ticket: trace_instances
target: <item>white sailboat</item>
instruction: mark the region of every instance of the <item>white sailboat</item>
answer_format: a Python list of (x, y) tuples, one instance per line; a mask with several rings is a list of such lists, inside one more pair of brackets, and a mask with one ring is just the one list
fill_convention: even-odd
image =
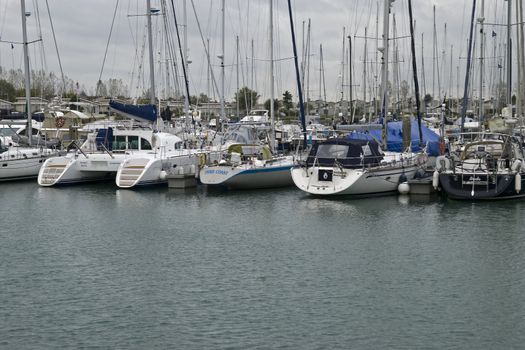
[[(413, 178), (417, 170), (425, 163), (427, 158), (425, 153), (416, 154), (409, 150), (402, 152), (394, 152), (382, 151), (378, 142), (373, 139), (364, 140), (348, 137), (331, 139), (313, 146), (306, 162), (292, 169), (293, 181), (298, 188), (313, 195), (338, 195), (369, 196), (389, 193), (397, 191), (399, 184)], [(384, 133), (383, 137), (384, 147), (388, 147), (387, 137), (389, 124), (387, 120), (388, 96), (386, 85), (388, 78), (388, 34), (391, 0), (385, 0), (384, 11), (384, 18), (382, 60), (382, 109)]]
[(26, 21), (25, 0), (21, 0), (22, 27), (24, 54), (25, 78), (26, 104), (27, 108), (27, 128), (26, 132), (27, 138), (27, 145), (22, 145), (22, 143), (13, 140), (12, 137), (3, 137), (0, 140), (0, 181), (18, 180), (22, 179), (35, 178), (46, 158), (57, 155), (57, 150), (46, 147), (45, 143), (39, 144), (33, 139), (32, 130), (31, 98), (30, 81), (30, 75)]
[(288, 186), (293, 184), (290, 171), (295, 164), (295, 160), (293, 156), (272, 156), (275, 146), (274, 90), (273, 26), (273, 0), (270, 0), (270, 103), (270, 121), (271, 125), (270, 142), (270, 147), (260, 144), (254, 139), (251, 143), (237, 144), (229, 145), (224, 158), (217, 164), (206, 165), (200, 171), (199, 178), (202, 183), (211, 186), (221, 186), (233, 189), (247, 189), (268, 188)]

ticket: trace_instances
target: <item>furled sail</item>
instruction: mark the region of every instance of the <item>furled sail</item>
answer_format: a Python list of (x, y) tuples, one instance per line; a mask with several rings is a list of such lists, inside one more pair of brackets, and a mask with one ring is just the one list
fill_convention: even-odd
[(110, 108), (118, 114), (128, 118), (144, 122), (155, 122), (157, 119), (157, 109), (155, 105), (150, 104), (140, 105), (136, 105), (126, 104), (111, 100), (109, 103)]

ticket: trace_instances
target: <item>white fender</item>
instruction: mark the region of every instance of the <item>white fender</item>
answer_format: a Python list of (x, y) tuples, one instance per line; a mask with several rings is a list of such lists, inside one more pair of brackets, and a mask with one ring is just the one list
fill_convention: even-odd
[(444, 156), (438, 156), (436, 159), (436, 170), (439, 172), (446, 170), (450, 170), (451, 168), (451, 164), (450, 159)]
[(520, 173), (516, 173), (515, 178), (515, 189), (518, 194), (521, 190), (521, 177)]
[(513, 171), (515, 171), (519, 172), (522, 166), (522, 161), (518, 159), (514, 161), (511, 167), (512, 172)]
[(163, 170), (159, 173), (159, 177), (161, 181), (162, 179), (163, 181), (167, 179), (167, 172)]
[(403, 182), (398, 185), (398, 192), (401, 194), (408, 194), (410, 191), (410, 184), (409, 186), (408, 182)]
[(433, 174), (432, 184), (434, 189), (437, 189), (439, 185), (439, 174), (438, 170), (435, 170)]

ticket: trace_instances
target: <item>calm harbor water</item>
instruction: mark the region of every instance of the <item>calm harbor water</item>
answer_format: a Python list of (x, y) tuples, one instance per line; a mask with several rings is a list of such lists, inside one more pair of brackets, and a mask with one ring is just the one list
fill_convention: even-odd
[(0, 185), (3, 218), (0, 227), (0, 348), (13, 349), (104, 348), (147, 349), (160, 348), (205, 349), (522, 349), (525, 341), (525, 201), (475, 203), (397, 196), (357, 200), (312, 198), (294, 189), (233, 192), (198, 190), (183, 192), (160, 188), (135, 191), (117, 189), (110, 184), (41, 189), (33, 181)]

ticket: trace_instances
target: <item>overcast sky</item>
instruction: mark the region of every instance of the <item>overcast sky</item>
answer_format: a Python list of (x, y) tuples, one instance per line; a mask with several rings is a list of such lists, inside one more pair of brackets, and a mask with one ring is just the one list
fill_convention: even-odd
[[(353, 41), (354, 98), (363, 98), (364, 31), (368, 26), (368, 37), (376, 37), (376, 15), (379, 10), (378, 32), (382, 33), (384, 0), (293, 0), (298, 48), (300, 54), (303, 40), (303, 24), (311, 18), (311, 37), (309, 94), (312, 99), (319, 98), (319, 44), (323, 47), (327, 100), (341, 99), (341, 71), (343, 26)], [(418, 67), (421, 71), (421, 34), (424, 33), (424, 51), (425, 81), (419, 83), (429, 93), (438, 95), (438, 83), (442, 92), (455, 95), (459, 83), (462, 94), (472, 0), (413, 0)], [(81, 84), (89, 92), (93, 92), (101, 72), (103, 58), (117, 0), (48, 0), (64, 74)], [(240, 86), (250, 85), (264, 97), (269, 97), (269, 0), (226, 0), (225, 62), (226, 66), (226, 99), (231, 100), (236, 88), (236, 60), (235, 37), (239, 35), (241, 64)], [(140, 71), (145, 71), (143, 81), (149, 80), (147, 55), (141, 60), (133, 59), (146, 43), (143, 39), (146, 18), (128, 15), (145, 14), (146, 0), (120, 0), (102, 78), (121, 78), (130, 89), (130, 94), (137, 94), (147, 83), (137, 82)], [(296, 91), (295, 75), (292, 54), (290, 28), (286, 0), (274, 0), (274, 17), (276, 73), (276, 95), (281, 96), (284, 90)], [(16, 43), (22, 40), (20, 0), (0, 0), (0, 40), (14, 42), (13, 49), (10, 43), (0, 42), (0, 65), (5, 68), (23, 68), (22, 47)], [(207, 64), (191, 0), (187, 0), (190, 88), (191, 94), (207, 92)], [(221, 0), (193, 0), (205, 39), (209, 39), (212, 63), (216, 79), (220, 78), (219, 61), (217, 56), (221, 54)], [(26, 0), (26, 10), (32, 13), (28, 23), (29, 41), (39, 38), (37, 20), (40, 19), (45, 57), (44, 69), (60, 73), (45, 0)], [(506, 33), (503, 27), (489, 26), (486, 45), (487, 69), (486, 94), (499, 71), (496, 67), (499, 53)], [(406, 80), (412, 85), (409, 38), (395, 40), (399, 49), (399, 81)], [(397, 37), (409, 35), (407, 0), (396, 0), (391, 7), (395, 16)], [(485, 0), (485, 22), (504, 23), (506, 14), (506, 0)], [(155, 48), (157, 90), (161, 92), (166, 89), (165, 62), (161, 49)], [(369, 39), (368, 44), (367, 84), (369, 90), (375, 79), (376, 41)], [(432, 6), (436, 5), (436, 21), (440, 74), (432, 74), (433, 56), (432, 35), (433, 31)], [(31, 45), (31, 65), (34, 70), (43, 67), (41, 49), (38, 43)], [(162, 19), (158, 16), (153, 18), (155, 43), (162, 42)], [(174, 0), (179, 23), (183, 22), (183, 0)], [(255, 82), (251, 83), (251, 44), (254, 40)], [(160, 0), (152, 0), (152, 7), (160, 8)], [(479, 18), (482, 1), (477, 1)], [(391, 37), (393, 34), (393, 19), (391, 15)], [(447, 26), (446, 39), (444, 29), (445, 22)], [(395, 60), (391, 52), (390, 61)], [(497, 35), (491, 36), (493, 29)]]

